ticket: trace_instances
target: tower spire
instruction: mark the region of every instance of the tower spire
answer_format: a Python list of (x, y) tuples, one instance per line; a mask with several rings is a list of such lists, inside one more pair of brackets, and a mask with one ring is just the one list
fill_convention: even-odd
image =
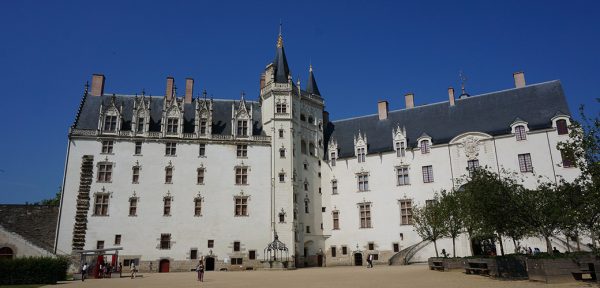
[(320, 92), (319, 92), (317, 84), (314, 76), (312, 64), (309, 64), (309, 75), (306, 90), (308, 93), (320, 96)]
[(275, 58), (273, 62), (275, 69), (275, 83), (287, 83), (289, 75), (290, 75), (289, 68), (285, 54), (283, 44), (283, 39), (281, 29), (282, 31), (282, 24), (280, 23), (279, 33), (277, 42), (276, 53)]

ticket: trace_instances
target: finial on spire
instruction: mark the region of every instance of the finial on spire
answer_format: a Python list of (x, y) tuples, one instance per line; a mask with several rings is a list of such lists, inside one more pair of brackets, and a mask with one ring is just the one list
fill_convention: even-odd
[(283, 46), (282, 29), (282, 23), (280, 19), (279, 30), (277, 45), (277, 48), (282, 48)]
[(313, 72), (312, 62), (311, 64), (310, 62), (309, 67), (309, 72)]
[(462, 94), (466, 94), (465, 85), (467, 79), (462, 70), (459, 70), (459, 78), (461, 81), (461, 86)]
[(207, 98), (207, 93), (206, 89), (203, 89), (203, 94), (202, 92), (204, 100), (208, 99)]
[(143, 97), (144, 95), (145, 97), (145, 88), (143, 88), (141, 93)]
[(242, 89), (241, 94), (241, 101), (245, 101), (244, 100), (245, 93)]

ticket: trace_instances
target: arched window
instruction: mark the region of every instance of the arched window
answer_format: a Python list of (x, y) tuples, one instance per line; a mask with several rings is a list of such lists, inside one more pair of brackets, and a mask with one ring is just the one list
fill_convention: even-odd
[(430, 152), (430, 144), (429, 140), (422, 140), (420, 143), (420, 149), (422, 154), (426, 154)]
[(515, 127), (515, 136), (517, 141), (527, 140), (526, 139), (526, 131), (525, 126), (521, 125)]
[(558, 135), (564, 135), (569, 133), (568, 130), (567, 124), (566, 120), (562, 119), (556, 121), (556, 124)]
[(0, 259), (13, 259), (14, 255), (14, 253), (12, 249), (8, 247), (4, 247), (0, 248)]
[(308, 123), (313, 124), (314, 124), (314, 118), (311, 116), (309, 116), (308, 119)]
[(301, 152), (302, 154), (306, 154), (307, 152), (307, 146), (306, 141), (302, 140), (301, 143)]

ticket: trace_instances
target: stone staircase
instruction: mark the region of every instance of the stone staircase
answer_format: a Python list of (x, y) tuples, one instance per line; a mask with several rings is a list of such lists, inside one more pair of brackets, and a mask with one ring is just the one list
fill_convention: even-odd
[(412, 257), (419, 251), (426, 246), (432, 242), (428, 240), (426, 241), (422, 241), (413, 245), (410, 246), (398, 252), (394, 255), (388, 261), (389, 265), (409, 265), (411, 262)]
[(73, 233), (72, 250), (83, 250), (85, 243), (85, 239), (87, 227), (87, 216), (90, 205), (90, 187), (92, 183), (93, 175), (93, 156), (89, 155), (84, 155), (82, 158), (79, 189), (77, 196), (77, 202), (75, 220)]

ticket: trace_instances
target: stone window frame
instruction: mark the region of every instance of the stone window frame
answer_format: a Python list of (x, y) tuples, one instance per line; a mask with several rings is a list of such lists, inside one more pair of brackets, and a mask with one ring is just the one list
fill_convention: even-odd
[(372, 221), (372, 214), (371, 209), (373, 205), (372, 202), (364, 201), (357, 203), (357, 205), (359, 212), (359, 229), (369, 229), (373, 228)]
[(340, 230), (340, 218), (339, 220), (340, 211), (337, 209), (333, 210), (332, 211), (332, 230)]
[(168, 142), (165, 142), (165, 156), (172, 157), (176, 157), (177, 155), (177, 142), (173, 142), (172, 141)]
[[(135, 196), (135, 192), (134, 191), (134, 196), (130, 197), (129, 196), (128, 203), (129, 201), (128, 216), (131, 217), (136, 217), (137, 215), (137, 210), (139, 201), (139, 197)], [(132, 211), (134, 212), (133, 214)], [(133, 210), (131, 209), (133, 208)], [(133, 205), (134, 204), (136, 205)]]
[(422, 175), (423, 183), (434, 183), (435, 179), (434, 181), (433, 166), (431, 165), (425, 165), (423, 166), (422, 167)]
[(360, 192), (366, 192), (370, 191), (369, 188), (369, 172), (367, 172), (363, 171), (355, 174), (357, 181), (357, 191)]
[(113, 155), (114, 147), (114, 143), (115, 141), (110, 139), (106, 140), (106, 139), (101, 141), (101, 153), (99, 154), (104, 154)]
[(243, 165), (238, 165), (234, 167), (235, 185), (238, 185), (245, 186), (249, 185), (249, 177), (250, 167), (242, 164)]
[(534, 171), (533, 165), (532, 162), (531, 153), (521, 153), (523, 154), (518, 154), (518, 160), (519, 168), (521, 173), (533, 173)]
[(283, 147), (282, 146), (279, 150), (279, 155), (280, 159), (282, 159), (286, 158), (286, 149)]
[(170, 195), (170, 192), (168, 192), (166, 196), (163, 197), (163, 217), (169, 217), (173, 215), (171, 213), (172, 211), (173, 196)]
[(139, 184), (140, 177), (141, 173), (141, 165), (136, 161), (135, 165), (132, 166), (132, 184)]
[(514, 133), (517, 141), (522, 141), (527, 140), (527, 133), (525, 125), (516, 125), (514, 128)]
[(114, 245), (117, 246), (121, 246), (122, 236), (121, 234), (115, 234)]
[(205, 167), (201, 164), (196, 170), (197, 171), (196, 184), (197, 185), (204, 185), (205, 183), (206, 173), (207, 171)]
[(134, 156), (141, 156), (142, 154), (143, 141), (135, 141), (134, 144)]
[(481, 167), (478, 159), (469, 159), (471, 160), (467, 160), (467, 170), (469, 174), (469, 177), (472, 177), (474, 172)]
[(194, 199), (194, 217), (200, 217), (204, 215), (202, 213), (204, 209), (203, 208), (204, 197), (201, 196), (199, 192), (198, 194)]
[(236, 154), (237, 158), (248, 158), (248, 144), (237, 144), (236, 147)]
[(114, 171), (115, 166), (116, 166), (114, 162), (107, 161), (109, 160), (107, 159), (103, 160), (105, 161), (97, 162), (96, 166), (97, 170), (96, 181), (98, 183), (112, 183), (112, 175)]
[(282, 169), (279, 173), (278, 175), (279, 183), (285, 183), (285, 178), (286, 174), (284, 170)]
[(198, 146), (198, 157), (203, 158), (207, 157), (206, 156), (206, 143), (199, 143)]
[(118, 131), (119, 126), (118, 121), (119, 115), (113, 111), (109, 111), (104, 117), (102, 124), (103, 124), (102, 131), (104, 133), (117, 133)]
[(174, 167), (170, 161), (169, 163), (166, 167), (165, 165), (165, 176), (164, 181), (165, 179), (165, 184), (173, 184), (174, 168)]
[(286, 223), (285, 219), (287, 215), (283, 208), (280, 209), (282, 210), (278, 213), (278, 217), (279, 223)]
[(243, 195), (241, 192), (241, 195), (236, 195), (232, 198), (234, 198), (234, 217), (248, 217), (250, 216), (249, 209), (250, 196), (248, 195)]
[[(112, 198), (112, 194), (111, 192), (107, 192), (103, 186), (102, 191), (103, 192), (96, 192), (92, 195), (94, 195), (94, 200), (92, 216), (96, 216), (105, 217), (110, 216), (109, 212), (110, 204), (110, 198)], [(103, 200), (100, 203), (99, 200)]]
[(407, 146), (406, 144), (406, 140), (402, 139), (404, 140), (396, 140), (394, 143), (394, 148), (396, 153), (396, 157), (406, 157), (406, 150)]
[(339, 193), (338, 180), (336, 179), (332, 179), (331, 182), (332, 195), (338, 195)]
[(179, 122), (179, 117), (177, 116), (168, 116), (166, 120), (165, 127), (166, 125), (166, 135), (177, 135), (178, 133), (180, 123)]
[(170, 250), (172, 247), (172, 238), (170, 233), (161, 233), (159, 241), (159, 249), (162, 250)]
[(396, 186), (405, 186), (410, 185), (410, 171), (409, 173), (410, 168), (409, 165), (400, 165), (395, 167), (396, 177)]
[(403, 199), (399, 199), (398, 202), (399, 207), (400, 211), (400, 225), (413, 225), (413, 216), (412, 218), (413, 212), (412, 214), (413, 206), (412, 207), (413, 199), (410, 199), (407, 198)]
[(419, 141), (419, 148), (421, 152), (421, 154), (429, 154), (431, 151), (431, 140), (429, 139), (423, 139)]

